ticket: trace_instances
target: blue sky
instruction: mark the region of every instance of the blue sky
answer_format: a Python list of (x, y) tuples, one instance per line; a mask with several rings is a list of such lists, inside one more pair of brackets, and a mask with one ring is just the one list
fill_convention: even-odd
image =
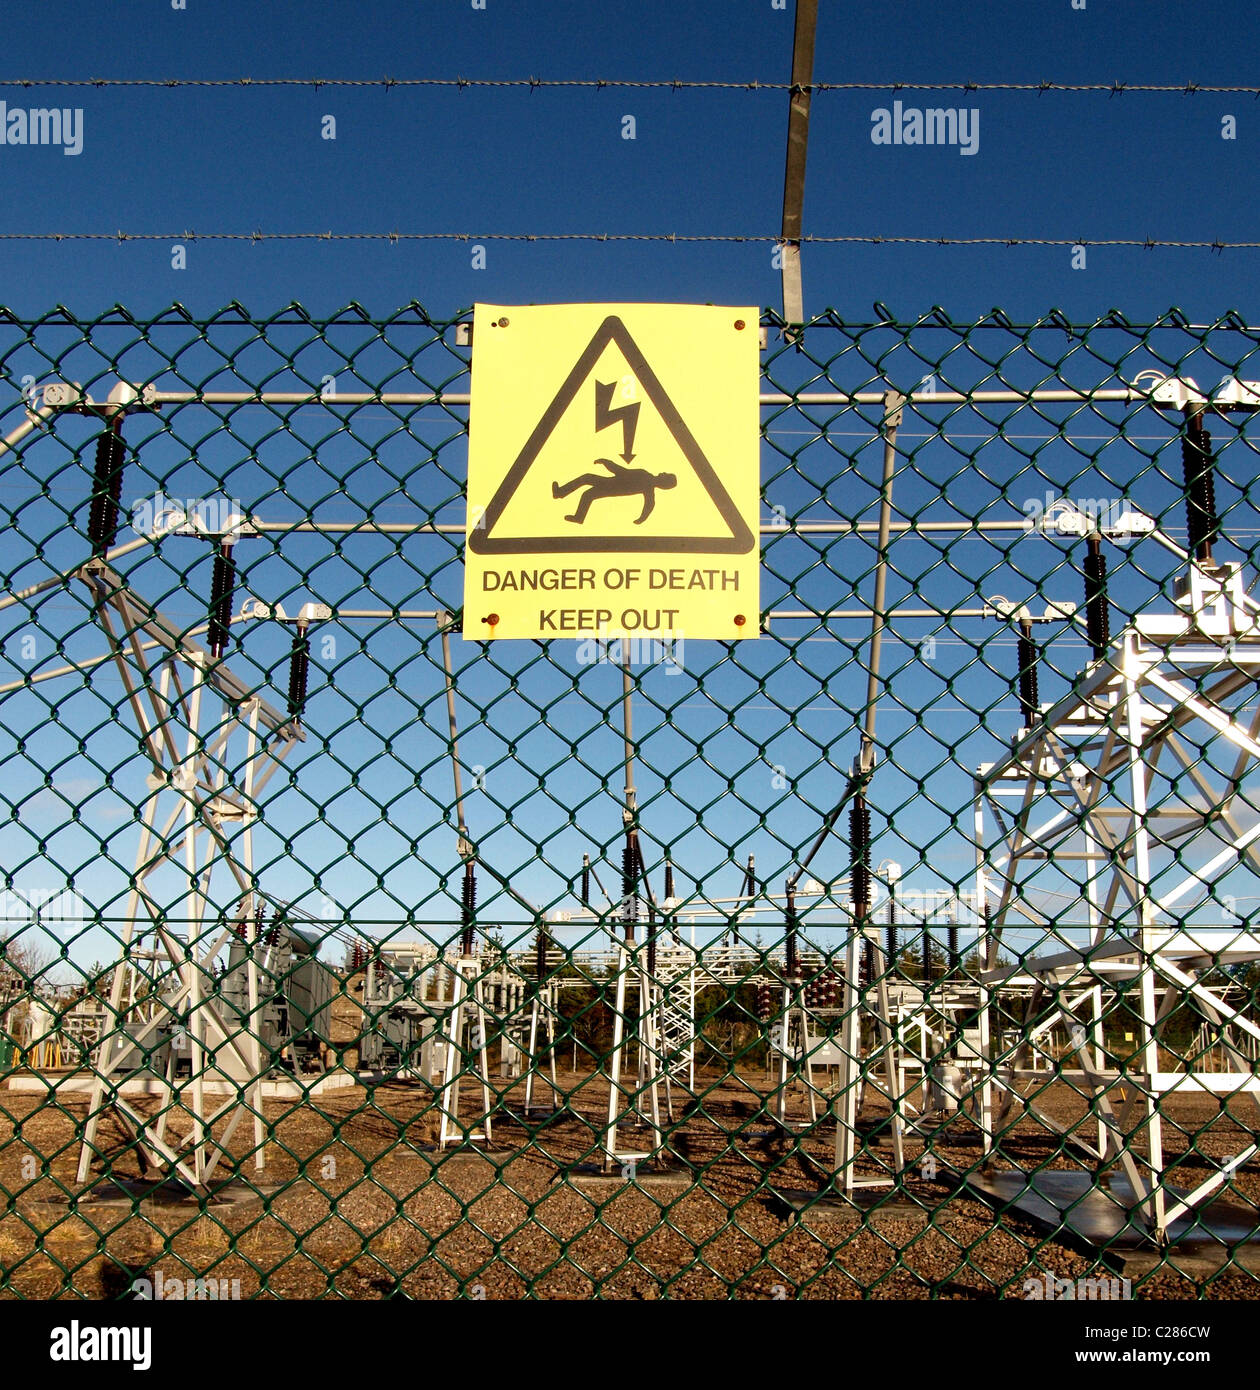
[[(782, 92), (477, 89), (9, 89), (9, 104), (82, 106), (85, 148), (77, 158), (40, 148), (5, 147), (5, 231), (265, 231), (622, 232), (775, 236), (781, 211), (787, 100)], [(903, 94), (904, 102), (978, 109), (979, 151), (871, 144), (871, 111), (888, 104), (886, 93), (823, 92), (814, 100), (804, 226), (813, 235), (918, 235), (1252, 240), (1259, 107), (1244, 95)], [(8, 77), (435, 77), (787, 81), (794, 19), (767, 0), (599, 5), (552, 0), (436, 0), (358, 5), (191, 0), (178, 12), (164, 0), (121, 0), (107, 7), (70, 3), (52, 27), (40, 6), (9, 7), (4, 72)], [(317, 313), (357, 300), (382, 313), (415, 297), (436, 314), (481, 299), (778, 302), (769, 245), (489, 244), (486, 269), (474, 272), (466, 244), (195, 244), (184, 271), (172, 270), (168, 243), (5, 245), (5, 302), (29, 313), (61, 300), (82, 313), (117, 302), (148, 312), (176, 299), (204, 313), (235, 297), (260, 312), (295, 298)], [(1220, 0), (1188, 22), (1186, 5), (1155, 0), (1009, 0), (904, 0), (896, 5), (823, 1), (814, 76), (820, 81), (1253, 83), (1252, 6)], [(1120, 304), (1133, 318), (1180, 306), (1193, 317), (1249, 305), (1257, 254), (1094, 249), (1084, 270), (1072, 270), (1068, 248), (806, 248), (806, 307), (863, 316), (877, 299), (909, 318), (936, 303), (965, 318), (998, 305), (1019, 316), (1058, 306), (1077, 318)], [(1237, 139), (1221, 139), (1223, 116), (1237, 117)], [(337, 139), (321, 139), (323, 116), (336, 116)], [(622, 139), (623, 115), (636, 117), (636, 139)]]
[[(442, 321), (478, 302), (657, 300), (779, 306), (772, 256), (781, 211), (787, 96), (781, 91), (470, 88), (0, 88), (9, 107), (82, 107), (83, 152), (5, 145), (2, 233), (177, 233), (187, 265), (172, 268), (173, 241), (0, 241), (0, 302), (30, 318), (63, 304), (85, 319), (118, 304), (148, 316), (176, 302), (203, 316), (234, 300), (263, 317), (296, 300), (317, 316), (354, 301), (382, 317), (413, 300)], [(955, 89), (899, 96), (902, 102), (978, 110), (978, 149), (874, 145), (871, 116), (893, 93), (820, 92), (814, 99), (805, 205), (807, 234), (1254, 240), (1260, 107), (1251, 95), (965, 93)], [(362, 5), (120, 1), (109, 6), (20, 7), (7, 16), (2, 78), (446, 77), (784, 82), (789, 75), (793, 16), (764, 0), (628, 5), (450, 0)], [(673, 847), (683, 884), (731, 894), (749, 851), (777, 884), (833, 802), (854, 751), (864, 628), (800, 626), (734, 650), (695, 643), (681, 678), (658, 666), (638, 673), (648, 860)], [(346, 629), (314, 681), (301, 776), (268, 807), (268, 890), (320, 910), (322, 891), (373, 934), (408, 914), (437, 926), (458, 894), (437, 647), (431, 632)], [(1140, 2), (823, 3), (814, 76), (824, 82), (1254, 83), (1251, 6), (1219, 2), (1188, 27), (1186, 5)], [(572, 650), (458, 643), (464, 764), (487, 772), (469, 802), (470, 826), (489, 859), (539, 906), (574, 906), (565, 888), (585, 849), (618, 853), (617, 669), (576, 667)], [(129, 422), (128, 437), (147, 442), (126, 496), (235, 497), (267, 519), (293, 518), (315, 497), (322, 516), (461, 519), (462, 424), (439, 411), (407, 419), (360, 411), (348, 435), (315, 410), (285, 420), (241, 411), (230, 425), (195, 406), (175, 416), (167, 438), (150, 422)], [(1087, 323), (1116, 306), (1137, 323), (1178, 307), (1195, 323), (1235, 310), (1253, 322), (1260, 251), (1089, 248), (1079, 269), (1069, 247), (903, 247), (805, 246), (806, 310), (869, 322), (876, 301), (907, 321), (938, 305), (963, 322), (999, 306), (1020, 321), (1057, 309)], [(878, 858), (897, 857), (920, 888), (966, 883), (969, 773), (1017, 724), (1004, 678), (1014, 646), (990, 624), (951, 631), (919, 621), (889, 644), (894, 697), (880, 705), (883, 737), (900, 739), (874, 788)], [(897, 484), (906, 515), (1012, 515), (1051, 488), (1090, 498), (1130, 494), (1151, 512), (1173, 507), (1166, 424), (1145, 415), (1092, 414), (1055, 439), (1059, 422), (1009, 417), (1005, 441), (979, 451), (993, 424), (963, 412), (945, 442), (920, 418), (905, 426), (913, 461)], [(19, 812), (0, 837), (16, 885), (40, 886), (49, 858), (79, 867), (81, 891), (108, 902), (125, 870), (100, 868), (101, 848), (128, 865), (141, 772), (133, 739), (103, 724), (104, 674), (88, 690), (7, 701), (9, 736), (35, 735), (6, 797)], [(459, 549), (443, 539), (349, 551), (290, 536), (249, 560), (248, 592), (363, 606), (459, 604)], [(797, 415), (770, 424), (762, 458), (765, 504), (802, 518), (874, 516), (879, 455), (864, 424)], [(1014, 556), (988, 542), (962, 541), (945, 556), (921, 540), (899, 548), (892, 597), (964, 605), (992, 594), (1079, 598), (1062, 547), (1031, 541)], [(81, 511), (89, 423), (68, 419), (0, 479), (24, 539), (5, 561), (14, 585), (81, 554), (63, 522)], [(789, 536), (768, 548), (762, 606), (870, 595), (871, 550), (852, 541), (819, 553)], [(13, 427), (22, 373), (111, 382), (123, 332), (53, 369), (55, 334), (28, 344), (6, 329), (2, 370), (14, 386), (0, 426)], [(207, 563), (171, 543), (128, 569), (136, 585), (192, 624), (208, 585)], [(468, 232), (469, 241), (220, 243), (182, 233)], [(496, 241), (492, 233), (748, 235), (744, 244)], [(878, 354), (873, 334), (864, 361), (834, 369), (836, 384), (916, 383), (922, 361)], [(1170, 580), (1160, 555), (1117, 557), (1116, 602), (1137, 606)], [(266, 631), (248, 635), (233, 662), (283, 696), (285, 641)], [(1223, 487), (1243, 554), (1249, 549), (1251, 444), (1237, 440)], [(375, 383), (401, 366), (343, 329), (332, 340)], [(1159, 359), (1129, 340), (1110, 355), (1128, 377)], [(55, 635), (81, 627), (83, 608), (48, 606), (41, 619)], [(964, 386), (983, 379), (981, 362), (961, 349), (945, 374)], [(429, 347), (412, 364), (444, 381), (461, 363)], [(318, 346), (301, 350), (299, 369), (313, 382), (338, 359)], [(1063, 367), (1066, 378), (1099, 385), (1110, 369), (1093, 358)], [(809, 375), (807, 361), (782, 353), (771, 370), (790, 384)], [(1251, 347), (1230, 334), (1219, 349), (1241, 371)], [(1072, 639), (1053, 657), (1068, 678), (1082, 655)], [(520, 914), (482, 882), (488, 916)], [(119, 769), (119, 790), (97, 794), (101, 766)], [(811, 342), (829, 359), (841, 340), (821, 329)], [(241, 359), (241, 374), (274, 369), (262, 353)], [(1121, 425), (1147, 449), (1106, 444)], [(68, 808), (92, 802), (83, 826), (66, 825)], [(930, 359), (945, 349), (926, 329), (917, 340)], [(65, 701), (63, 728), (48, 725), (48, 702)], [(1209, 383), (1225, 369), (1211, 360), (1191, 365)], [(154, 370), (133, 344), (126, 370)], [(323, 805), (325, 821), (283, 845)], [(5, 626), (5, 656), (26, 628)], [(842, 874), (838, 847), (821, 876)]]

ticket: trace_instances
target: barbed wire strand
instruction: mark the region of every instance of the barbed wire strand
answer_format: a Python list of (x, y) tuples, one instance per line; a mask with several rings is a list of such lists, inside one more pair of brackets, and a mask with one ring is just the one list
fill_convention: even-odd
[[(130, 232), (119, 230), (112, 232), (0, 232), (0, 241), (156, 241), (167, 242), (238, 241), (256, 243), (266, 241), (420, 241), (615, 242), (783, 244), (779, 235), (580, 232), (536, 233), (427, 231), (375, 231), (363, 232), (299, 231), (199, 232), (188, 228), (179, 232)], [(892, 235), (807, 235), (800, 237), (800, 244), (843, 245), (991, 246), (1104, 247), (1151, 249), (1203, 249), (1214, 251), (1260, 249), (1260, 241), (1194, 240), (1172, 240), (1155, 238), (1129, 238), (971, 237)]]
[[(407, 88), (545, 88), (789, 91), (796, 90), (793, 83), (754, 80), (620, 79), (595, 79), (427, 77), (398, 78), (384, 76), (365, 78), (316, 77), (228, 78), (0, 78), (0, 87), (130, 88), (266, 88), (270, 87)], [(815, 82), (808, 85), (811, 92), (847, 91), (864, 92), (929, 92), (938, 91), (1044, 93), (1171, 94), (1233, 94), (1260, 97), (1260, 85), (1187, 83), (1173, 84), (1113, 82), (1086, 83), (1032, 82), (963, 82)]]

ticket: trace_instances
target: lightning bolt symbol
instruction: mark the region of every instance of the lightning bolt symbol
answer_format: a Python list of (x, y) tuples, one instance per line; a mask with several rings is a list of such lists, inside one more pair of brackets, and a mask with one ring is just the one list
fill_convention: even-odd
[(620, 421), (623, 431), (623, 450), (621, 457), (627, 464), (634, 459), (633, 445), (640, 405), (639, 401), (613, 409), (612, 402), (618, 383), (605, 384), (595, 381), (595, 428), (597, 432)]

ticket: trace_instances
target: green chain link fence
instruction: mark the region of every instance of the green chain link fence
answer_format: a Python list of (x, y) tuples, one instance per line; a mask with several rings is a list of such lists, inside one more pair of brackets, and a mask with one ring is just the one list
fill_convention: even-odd
[(750, 641), (483, 642), (461, 629), (469, 335), (411, 305), (382, 321), (353, 306), (321, 321), (296, 306), (261, 320), (234, 304), (214, 315), (0, 317), (4, 593), (0, 594), (3, 912), (0, 993), (0, 1289), (14, 1297), (1256, 1297), (1260, 813), (1253, 762), (1260, 754), (1260, 606), (1252, 598), (1257, 333), (1241, 320), (1015, 324), (997, 312), (978, 322), (814, 319), (798, 336), (762, 320), (762, 631)]

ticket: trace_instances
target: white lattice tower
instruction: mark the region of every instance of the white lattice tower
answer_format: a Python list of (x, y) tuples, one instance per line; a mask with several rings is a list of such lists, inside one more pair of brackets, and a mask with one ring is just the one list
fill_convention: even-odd
[(659, 1011), (659, 1043), (665, 1078), (667, 1111), (673, 1119), (673, 1098), (675, 1089), (690, 1096), (695, 1090), (695, 1053), (697, 1037), (696, 1004), (696, 951), (683, 942), (664, 944), (658, 940), (653, 976)]
[[(1091, 1097), (1092, 1141), (1032, 1106), (1040, 1122), (1061, 1133), (1103, 1168), (1121, 1167), (1132, 1194), (1130, 1217), (1158, 1241), (1167, 1239), (1171, 1225), (1220, 1190), (1235, 1169), (1260, 1151), (1255, 1139), (1187, 1194), (1168, 1187), (1162, 1097), (1175, 1094), (1250, 1097), (1260, 1115), (1260, 1081), (1244, 1047), (1226, 1047), (1229, 1070), (1223, 1073), (1166, 1062), (1160, 1035), (1175, 1009), (1189, 1000), (1224, 1034), (1260, 1040), (1260, 1028), (1224, 996), (1219, 967), (1260, 959), (1260, 936), (1251, 926), (1188, 922), (1198, 899), (1223, 899), (1222, 879), (1237, 868), (1260, 873), (1260, 824), (1244, 786), (1260, 759), (1260, 713), (1244, 711), (1260, 672), (1260, 607), (1244, 591), (1239, 566), (1192, 564), (1177, 594), (1179, 613), (1139, 615), (1083, 673), (1070, 694), (1039, 713), (1000, 761), (981, 767), (977, 784), (978, 902), (994, 902), (991, 928), (982, 939), (988, 990), (1031, 985), (1022, 1046), (989, 1070), (983, 1086), (997, 1128), (1020, 1098), (1017, 1084), (1030, 1077), (1034, 1036), (1061, 1022), (1075, 1066), (1060, 1073)], [(1048, 864), (1082, 866), (1073, 904), (1051, 918), (1037, 905)], [(1105, 1052), (1104, 1020), (1119, 1005), (1132, 1011), (1137, 1046), (1123, 1071)], [(1037, 933), (1041, 954), (1008, 968), (997, 966), (1001, 944), (1020, 928)], [(987, 1151), (997, 1143), (992, 1127), (985, 1126)]]
[[(141, 597), (104, 560), (93, 560), (67, 576), (86, 584), (150, 765), (137, 850), (109, 999), (107, 1030), (94, 1060), (77, 1180), (88, 1180), (101, 1119), (108, 1112), (119, 1121), (148, 1165), (201, 1190), (209, 1183), (243, 1114), (255, 1116), (255, 1164), (263, 1167), (262, 1080), (267, 1067), (258, 1034), (225, 1014), (215, 998), (213, 966), (234, 927), (253, 940), (257, 899), (251, 834), (263, 790), (303, 731), (297, 721), (281, 715), (153, 605)], [(149, 953), (136, 950), (151, 935), (153, 972), (170, 980), (155, 1008), (152, 996), (143, 1002), (148, 1019), (135, 1018), (137, 960)], [(158, 1113), (150, 1118), (132, 1102), (128, 1081), (157, 1089)], [(176, 1076), (176, 1037), (186, 1037), (191, 1074), (185, 1083)], [(258, 969), (251, 951), (248, 980), (251, 1014), (259, 1004)], [(177, 875), (182, 887), (165, 900), (155, 877)], [(170, 1133), (170, 1122), (181, 1108), (190, 1128), (180, 1138)], [(115, 1075), (119, 1063), (135, 1050), (141, 1060), (124, 1076)], [(145, 1054), (149, 1050), (166, 1058), (156, 1074)], [(216, 872), (226, 880), (226, 893), (216, 892)], [(223, 1134), (212, 1138), (212, 1126), (226, 1119)]]

